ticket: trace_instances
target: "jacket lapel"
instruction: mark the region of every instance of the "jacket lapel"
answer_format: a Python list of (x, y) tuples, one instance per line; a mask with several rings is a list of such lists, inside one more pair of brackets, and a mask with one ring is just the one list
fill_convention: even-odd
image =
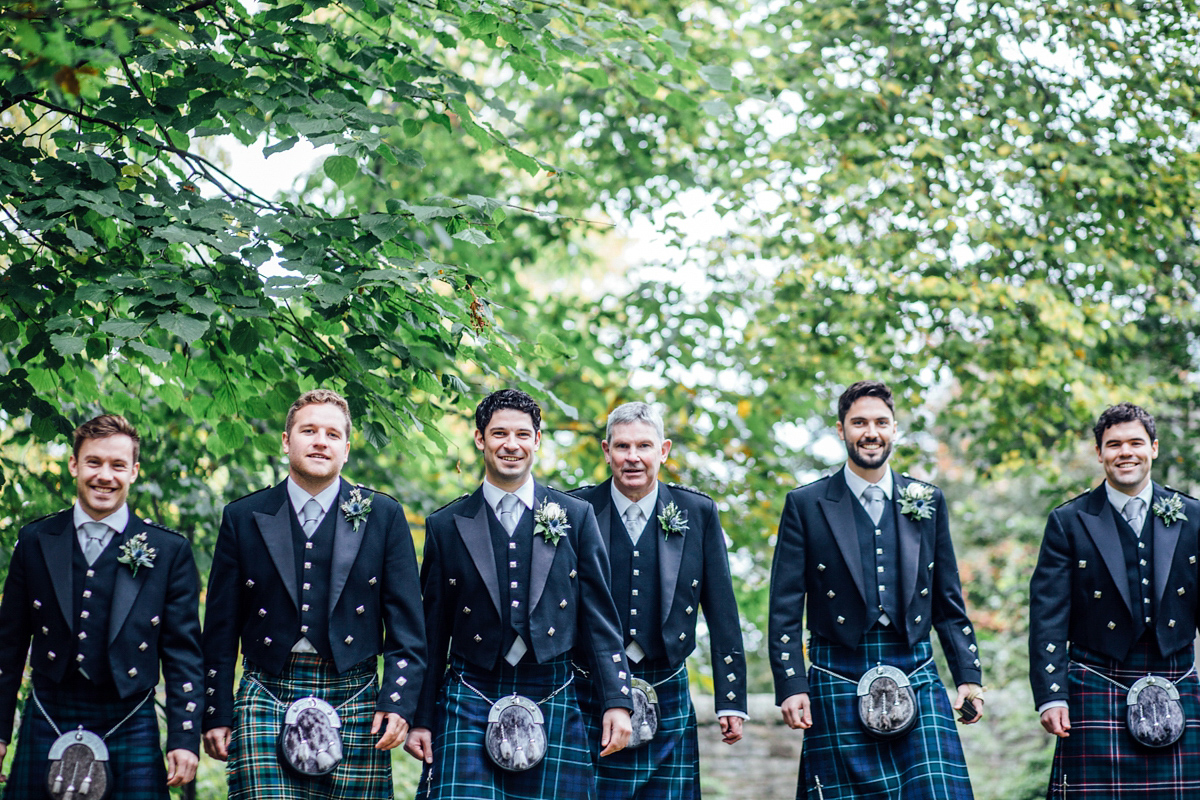
[[(132, 570), (126, 564), (118, 564), (111, 607), (108, 634), (109, 645), (114, 642), (133, 606), (139, 593), (147, 578), (145, 574), (146, 567), (139, 569), (139, 574), (135, 577)], [(144, 523), (131, 513), (125, 531), (115, 535), (109, 546), (119, 547), (130, 538), (144, 531), (145, 527)]]
[(73, 627), (72, 556), (72, 547), (75, 537), (75, 530), (72, 510), (62, 513), (61, 524), (58, 530), (46, 532), (39, 536), (40, 546), (60, 609), (69, 629)]
[[(537, 607), (545, 588), (552, 565), (557, 553), (558, 546), (548, 542), (541, 536), (535, 533), (533, 537), (530, 578), (530, 590), (529, 607), (531, 615)], [(535, 481), (534, 505), (531, 513), (536, 514), (536, 510), (547, 501), (548, 493), (545, 487)]]
[(469, 554), (488, 592), (498, 615), (502, 616), (499, 600), (499, 588), (497, 571), (491, 541), (486, 501), (483, 499), (482, 485), (470, 497), (464, 507), (464, 515), (454, 515), (454, 520), (461, 539)]
[(1102, 484), (1090, 494), (1085, 508), (1078, 513), (1086, 531), (1093, 541), (1113, 579), (1120, 595), (1127, 608), (1133, 611), (1125, 568), (1124, 555), (1112, 507), (1108, 502), (1105, 488)]
[(327, 513), (336, 514), (334, 537), (334, 548), (331, 572), (331, 583), (329, 599), (329, 614), (333, 613), (348, 579), (349, 574), (360, 550), (367, 527), (371, 522), (369, 512), (366, 518), (360, 521), (357, 532), (341, 510), (342, 503), (348, 501), (352, 488), (343, 478), (339, 493), (334, 505)]
[(1150, 507), (1147, 511), (1151, 518), (1154, 554), (1154, 597), (1157, 604), (1161, 604), (1170, 574), (1181, 530), (1183, 526), (1180, 521), (1167, 526), (1161, 518), (1152, 511), (1154, 503), (1169, 496), (1168, 491), (1155, 483)]
[(843, 471), (840, 469), (830, 477), (825, 497), (821, 498), (818, 502), (833, 537), (837, 543), (861, 597), (865, 600), (860, 549), (852, 504), (857, 501), (848, 489)]
[(611, 498), (611, 477), (598, 486), (594, 491), (595, 502), (594, 506), (596, 511), (598, 525), (606, 553), (611, 551), (611, 529), (613, 509)]
[[(659, 563), (662, 621), (665, 624), (672, 607), (679, 575), (686, 532), (664, 537), (659, 550)], [(662, 514), (666, 506), (673, 501), (673, 495), (665, 484), (660, 481), (658, 485), (658, 495), (656, 503), (655, 519), (647, 521), (646, 532), (656, 536), (663, 532), (657, 517)]]
[[(905, 610), (909, 608), (916, 585), (919, 567), (922, 527), (935, 525), (933, 518), (919, 522), (899, 512), (899, 499), (901, 491), (912, 481), (908, 477), (897, 475), (893, 470), (893, 494), (892, 501), (897, 527), (898, 549), (898, 561), (900, 573), (901, 608)], [(935, 513), (948, 513), (947, 509), (935, 509)]]
[(298, 597), (291, 527), (291, 509), (285, 482), (279, 484), (268, 499), (268, 508), (278, 503), (275, 513), (253, 512), (253, 516), (266, 547), (292, 601), (298, 607)]

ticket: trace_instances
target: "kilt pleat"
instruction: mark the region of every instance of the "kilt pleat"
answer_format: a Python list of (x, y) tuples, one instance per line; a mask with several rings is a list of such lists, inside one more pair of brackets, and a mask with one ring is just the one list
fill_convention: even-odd
[(562, 657), (543, 664), (521, 663), (514, 667), (504, 664), (501, 669), (484, 671), (453, 655), (440, 692), (433, 741), (433, 763), (425, 767), (417, 795), (418, 800), (540, 800), (555, 797), (595, 800), (595, 781), (586, 733), (574, 685), (570, 685), (540, 706), (545, 722), (547, 750), (540, 764), (522, 772), (506, 772), (493, 764), (485, 751), (485, 731), (491, 705), (462, 683), (464, 679), (493, 702), (516, 692), (538, 703), (571, 679), (572, 672), (568, 658)]
[(1187, 725), (1183, 737), (1169, 748), (1152, 749), (1136, 743), (1125, 726), (1127, 691), (1082, 667), (1081, 663), (1126, 686), (1151, 673), (1179, 681), (1196, 662), (1192, 647), (1163, 658), (1151, 641), (1139, 640), (1130, 656), (1120, 663), (1073, 646), (1066, 679), (1069, 689), (1070, 737), (1058, 739), (1047, 797), (1062, 800), (1079, 797), (1116, 798), (1123, 800), (1178, 800), (1200, 797), (1200, 681), (1194, 671), (1177, 684)]
[[(268, 675), (247, 660), (235, 702), (233, 734), (227, 766), (229, 800), (369, 800), (393, 798), (390, 752), (373, 749), (379, 734), (371, 734), (377, 696), (377, 659), (367, 659), (339, 675), (331, 662), (312, 654), (293, 653), (279, 676)], [(338, 708), (370, 682), (372, 686), (339, 710), (344, 758), (329, 775), (302, 777), (291, 772), (281, 763), (276, 745), (285, 709), (247, 677), (255, 679), (286, 705), (306, 696), (318, 696)]]
[(894, 666), (909, 674), (916, 701), (918, 720), (911, 732), (892, 740), (877, 740), (864, 732), (858, 719), (856, 685), (816, 669), (809, 671), (813, 726), (804, 734), (797, 797), (821, 800), (974, 800), (950, 701), (931, 659), (933, 649), (928, 637), (913, 648), (891, 627), (877, 626), (869, 631), (856, 649), (847, 648), (813, 634), (809, 643), (810, 662), (854, 680), (879, 663)]
[(700, 800), (699, 753), (696, 716), (690, 694), (687, 670), (668, 666), (640, 666), (631, 664), (635, 676), (655, 686), (660, 708), (659, 728), (653, 740), (642, 747), (622, 750), (603, 758), (598, 757), (602, 732), (603, 702), (595, 683), (585, 678), (579, 678), (581, 704), (595, 762), (598, 796), (602, 800)]
[[(154, 701), (150, 700), (105, 741), (109, 755), (114, 790), (109, 796), (123, 800), (165, 800), (168, 796), (167, 777)], [(35, 706), (31, 697), (23, 713), (14, 758), (4, 790), (4, 800), (43, 800), (48, 797), (46, 786), (49, 750), (58, 735)], [(38, 699), (63, 733), (81, 727), (102, 736), (115, 726), (141, 702), (145, 695), (140, 694), (129, 699), (97, 698), (96, 693), (39, 686), (37, 690)]]

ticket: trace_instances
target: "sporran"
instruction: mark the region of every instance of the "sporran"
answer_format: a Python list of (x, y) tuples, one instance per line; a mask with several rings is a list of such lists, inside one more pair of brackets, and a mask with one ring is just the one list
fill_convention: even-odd
[(1148, 675), (1135, 682), (1129, 690), (1127, 696), (1126, 726), (1131, 736), (1139, 743), (1147, 747), (1159, 749), (1169, 747), (1181, 739), (1186, 729), (1186, 722), (1178, 690), (1172, 681), (1162, 676)]
[(896, 667), (881, 664), (867, 671), (858, 682), (857, 692), (858, 702), (858, 717), (866, 733), (878, 739), (892, 739), (906, 735), (917, 723), (916, 700), (908, 675)]
[(544, 717), (537, 703), (523, 696), (514, 694), (503, 698), (492, 705), (488, 718), (485, 734), (485, 746), (489, 757), (495, 765), (509, 772), (521, 772), (529, 769), (539, 764), (547, 751), (547, 741), (544, 725)]
[(313, 696), (297, 699), (287, 707), (278, 737), (278, 748), (280, 759), (289, 769), (302, 776), (312, 777), (326, 775), (333, 771), (344, 758), (340, 731), (341, 725), (340, 716), (335, 708), (323, 699)]
[(634, 706), (631, 719), (632, 733), (626, 749), (636, 749), (650, 742), (658, 732), (660, 715), (660, 706), (655, 686), (642, 679), (632, 676), (631, 681), (632, 698)]

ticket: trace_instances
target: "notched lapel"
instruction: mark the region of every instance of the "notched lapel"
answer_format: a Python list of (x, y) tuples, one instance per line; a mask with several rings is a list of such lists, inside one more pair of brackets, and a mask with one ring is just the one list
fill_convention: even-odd
[(264, 543), (294, 605), (298, 607), (296, 573), (291, 527), (291, 508), (286, 490), (281, 492), (282, 502), (275, 514), (253, 511), (253, 516)]
[(476, 512), (470, 516), (453, 515), (459, 535), (471, 558), (487, 590), (498, 615), (502, 617), (499, 601), (498, 575), (491, 543), (486, 501), (483, 498), (482, 487), (469, 500), (477, 505)]
[[(659, 559), (660, 587), (662, 595), (661, 612), (661, 620), (665, 624), (673, 605), (687, 532), (667, 536), (660, 542)], [(647, 532), (657, 536), (663, 533), (658, 518), (669, 503), (673, 502), (673, 495), (665, 485), (660, 482), (655, 514), (655, 518), (647, 522)]]
[[(900, 571), (900, 582), (902, 609), (908, 609), (913, 599), (919, 569), (922, 533), (924, 528), (931, 529), (936, 524), (933, 517), (919, 522), (900, 512), (898, 498), (901, 490), (911, 481), (897, 475), (893, 471), (893, 497), (890, 505), (896, 519), (898, 539), (898, 560)], [(937, 509), (934, 513), (947, 513), (946, 509)]]
[(1169, 496), (1167, 492), (1155, 483), (1150, 507), (1147, 511), (1151, 518), (1154, 555), (1154, 596), (1157, 603), (1161, 604), (1174, 560), (1183, 522), (1177, 521), (1168, 526), (1164, 524), (1164, 520), (1152, 511), (1154, 503)]
[[(111, 645), (115, 640), (136, 601), (138, 594), (148, 578), (146, 567), (140, 568), (136, 577), (128, 565), (118, 564), (110, 615), (108, 635), (108, 641)], [(110, 546), (118, 547), (131, 537), (145, 530), (143, 523), (135, 517), (131, 515), (125, 531), (110, 542)]]
[[(531, 613), (536, 610), (543, 593), (561, 542), (557, 545), (550, 544), (541, 536), (535, 533), (533, 537), (531, 563), (529, 608)], [(536, 514), (536, 510), (546, 502), (548, 495), (546, 488), (535, 482), (535, 492), (533, 509), (531, 513)]]
[(861, 598), (865, 599), (862, 570), (862, 563), (852, 503), (857, 501), (847, 487), (844, 475), (839, 471), (830, 478), (826, 496), (818, 501), (820, 507), (833, 537), (837, 543)]
[(1133, 612), (1124, 562), (1124, 554), (1115, 520), (1115, 513), (1107, 499), (1104, 487), (1100, 486), (1079, 515), (1084, 527), (1104, 561), (1107, 568), (1127, 609)]
[(348, 579), (349, 574), (361, 547), (367, 528), (371, 523), (371, 515), (360, 521), (357, 532), (341, 510), (341, 504), (349, 499), (350, 485), (342, 479), (338, 498), (328, 513), (336, 514), (333, 557), (331, 569), (331, 587), (329, 603), (329, 612), (332, 616)]
[(75, 537), (73, 517), (70, 512), (65, 512), (65, 524), (58, 531), (42, 533), (39, 537), (40, 546), (60, 610), (69, 629), (73, 629), (72, 552), (72, 547)]

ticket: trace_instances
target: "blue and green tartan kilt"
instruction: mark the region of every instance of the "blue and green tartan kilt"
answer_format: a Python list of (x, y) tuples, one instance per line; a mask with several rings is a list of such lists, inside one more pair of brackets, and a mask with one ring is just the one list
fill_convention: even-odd
[(700, 800), (699, 755), (696, 717), (690, 694), (687, 670), (662, 664), (648, 665), (632, 665), (635, 676), (655, 686), (659, 702), (659, 728), (651, 742), (636, 749), (626, 749), (602, 758), (598, 757), (602, 732), (603, 700), (595, 683), (584, 677), (578, 678), (580, 700), (596, 766), (597, 787), (599, 800)]
[[(433, 735), (433, 763), (425, 767), (417, 795), (418, 800), (543, 800), (556, 797), (595, 800), (595, 781), (585, 727), (573, 683), (548, 700), (542, 701), (573, 678), (569, 659), (564, 656), (542, 664), (520, 662), (514, 667), (505, 663), (497, 670), (482, 670), (453, 655), (440, 691)], [(544, 719), (547, 749), (541, 763), (523, 772), (508, 772), (494, 765), (485, 751), (485, 731), (491, 705), (500, 698), (517, 693), (539, 703)], [(489, 699), (482, 699), (462, 682), (468, 683)]]
[(1190, 646), (1165, 658), (1157, 653), (1157, 646), (1145, 638), (1136, 644), (1132, 653), (1120, 663), (1073, 646), (1066, 678), (1069, 693), (1070, 735), (1057, 741), (1047, 797), (1068, 799), (1077, 797), (1168, 800), (1200, 797), (1200, 680), (1194, 672), (1177, 684), (1187, 725), (1183, 737), (1169, 748), (1151, 749), (1136, 743), (1125, 726), (1127, 691), (1080, 666), (1081, 662), (1126, 686), (1151, 673), (1178, 681), (1195, 663), (1194, 649)]
[[(810, 662), (854, 680), (854, 684), (813, 668), (809, 672), (813, 726), (804, 733), (797, 797), (819, 800), (972, 800), (973, 795), (951, 704), (931, 658), (933, 649), (928, 637), (912, 648), (893, 627), (876, 626), (866, 633), (862, 642), (852, 650), (812, 634), (809, 643)], [(863, 730), (857, 712), (857, 680), (870, 668), (880, 663), (897, 667), (910, 676), (918, 714), (917, 725), (905, 735), (891, 740), (874, 739)]]
[[(377, 701), (377, 660), (372, 656), (339, 675), (333, 663), (314, 654), (292, 653), (279, 676), (270, 676), (247, 659), (235, 702), (233, 732), (227, 765), (229, 800), (371, 800), (375, 798), (393, 799), (390, 753), (373, 748), (380, 734), (370, 734)], [(281, 762), (276, 745), (287, 705), (305, 696), (317, 696), (334, 706), (340, 716), (343, 760), (325, 776), (298, 776)], [(285, 705), (275, 701), (249, 678), (257, 680)], [(354, 700), (345, 703), (367, 686)]]
[[(149, 699), (136, 713), (105, 740), (109, 753), (109, 764), (114, 787), (110, 797), (121, 800), (163, 800), (168, 797), (167, 778), (154, 699)], [(103, 737), (143, 701), (145, 693), (130, 698), (100, 697), (93, 691), (56, 688), (52, 685), (38, 686), (37, 697), (62, 733), (80, 727)], [(37, 708), (31, 696), (25, 707), (13, 762), (4, 790), (4, 800), (42, 800), (49, 797), (46, 791), (49, 749), (58, 736)]]

